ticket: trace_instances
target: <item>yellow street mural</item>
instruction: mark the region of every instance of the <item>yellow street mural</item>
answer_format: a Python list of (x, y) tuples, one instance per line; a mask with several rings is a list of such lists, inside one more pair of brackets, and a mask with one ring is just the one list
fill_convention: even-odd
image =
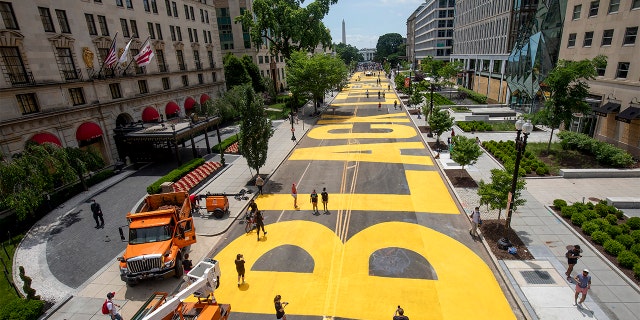
[[(341, 317), (355, 319), (390, 319), (390, 312), (400, 303), (416, 319), (516, 319), (491, 271), (477, 255), (459, 242), (443, 234), (419, 225), (401, 222), (387, 222), (374, 225), (359, 232), (343, 244), (333, 231), (318, 223), (305, 221), (288, 221), (265, 226), (269, 233), (266, 240), (257, 244), (253, 234), (239, 237), (223, 249), (215, 258), (221, 262), (223, 273), (220, 287), (216, 292), (216, 299), (232, 305), (235, 312), (267, 314), (274, 313), (271, 299), (276, 293), (281, 295), (290, 303), (286, 312), (292, 315), (308, 315)], [(419, 279), (373, 276), (369, 275), (371, 255), (377, 250), (394, 247), (412, 251), (425, 258), (433, 267), (436, 277), (432, 279)], [(312, 269), (304, 272), (257, 271), (255, 264), (262, 256), (271, 254), (274, 249), (284, 245), (298, 246), (312, 258)], [(236, 281), (233, 262), (238, 252), (243, 252), (246, 262), (246, 284), (239, 287), (233, 285)], [(270, 259), (289, 259), (288, 263), (296, 263), (296, 257), (275, 255)]]

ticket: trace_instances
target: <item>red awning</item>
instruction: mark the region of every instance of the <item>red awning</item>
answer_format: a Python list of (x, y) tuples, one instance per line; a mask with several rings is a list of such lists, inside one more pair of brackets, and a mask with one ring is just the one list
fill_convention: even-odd
[(174, 102), (172, 101), (168, 103), (167, 104), (165, 108), (165, 113), (168, 117), (169, 116), (179, 113), (180, 109), (178, 105)]
[(193, 108), (196, 103), (196, 102), (193, 98), (189, 97), (185, 100), (184, 105), (184, 107), (186, 111), (193, 109)]
[(200, 103), (201, 105), (205, 103), (206, 101), (210, 99), (210, 97), (206, 94), (202, 94), (200, 97)]
[(144, 109), (142, 113), (142, 121), (145, 122), (153, 122), (159, 120), (160, 116), (158, 112), (155, 108), (149, 106)]
[(103, 134), (102, 130), (98, 125), (92, 122), (85, 122), (79, 126), (76, 132), (76, 139), (79, 141), (85, 141), (94, 139), (102, 136)]
[(35, 135), (30, 139), (30, 140), (35, 142), (39, 144), (48, 143), (46, 142), (55, 144), (59, 146), (62, 146), (60, 141), (59, 140), (55, 135), (48, 133), (39, 133)]

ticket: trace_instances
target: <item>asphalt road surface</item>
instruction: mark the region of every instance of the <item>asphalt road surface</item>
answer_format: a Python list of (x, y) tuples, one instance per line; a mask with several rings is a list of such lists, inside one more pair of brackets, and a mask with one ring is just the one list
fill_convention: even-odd
[[(469, 222), (456, 202), (419, 134), (404, 111), (392, 109), (396, 95), (386, 92), (385, 98), (377, 99), (376, 91), (386, 89), (386, 81), (377, 86), (375, 77), (362, 76), (360, 81), (355, 81), (334, 100), (335, 112), (327, 111), (272, 177), (264, 194), (255, 201), (264, 213), (267, 235), (257, 240), (255, 231), (245, 235), (244, 225), (237, 223), (214, 253), (223, 270), (220, 288), (216, 292), (216, 300), (233, 305), (233, 319), (263, 319), (274, 314), (273, 297), (279, 293), (289, 304), (285, 310), (292, 319), (390, 319), (399, 304), (412, 319), (516, 319), (484, 250), (468, 234)], [(324, 187), (329, 193), (328, 212), (324, 213), (321, 201), (317, 215), (312, 211), (309, 194), (315, 189), (319, 195)], [(236, 274), (233, 261), (238, 253), (243, 253), (246, 261), (246, 283), (236, 287)], [(290, 193), (292, 182), (298, 184), (297, 210)]]

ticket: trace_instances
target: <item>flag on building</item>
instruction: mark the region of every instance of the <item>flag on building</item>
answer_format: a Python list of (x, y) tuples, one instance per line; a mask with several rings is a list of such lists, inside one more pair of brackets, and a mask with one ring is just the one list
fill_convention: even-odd
[(140, 51), (139, 54), (134, 57), (138, 66), (141, 67), (148, 65), (154, 56), (154, 53), (151, 47), (151, 43), (147, 40), (146, 43)]
[(131, 39), (127, 44), (125, 47), (123, 52), (118, 61), (120, 63), (125, 63), (128, 59), (127, 57), (130, 46), (131, 43), (133, 39)]
[(111, 68), (117, 61), (116, 44), (117, 32), (113, 40), (107, 55), (104, 61), (104, 66)]

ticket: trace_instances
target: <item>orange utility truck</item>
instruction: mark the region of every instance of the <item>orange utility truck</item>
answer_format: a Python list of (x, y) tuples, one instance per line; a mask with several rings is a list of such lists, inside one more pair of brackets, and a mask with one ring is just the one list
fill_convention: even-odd
[[(135, 285), (141, 280), (163, 278), (174, 276), (179, 279), (184, 273), (182, 260), (190, 245), (196, 242), (195, 228), (191, 214), (191, 205), (188, 192), (172, 192), (160, 194), (148, 195), (145, 199), (142, 207), (138, 212), (126, 214), (129, 225), (129, 237), (128, 244), (123, 256), (118, 258), (120, 262), (120, 278), (129, 285)], [(120, 229), (121, 236), (124, 240), (123, 233)]]

